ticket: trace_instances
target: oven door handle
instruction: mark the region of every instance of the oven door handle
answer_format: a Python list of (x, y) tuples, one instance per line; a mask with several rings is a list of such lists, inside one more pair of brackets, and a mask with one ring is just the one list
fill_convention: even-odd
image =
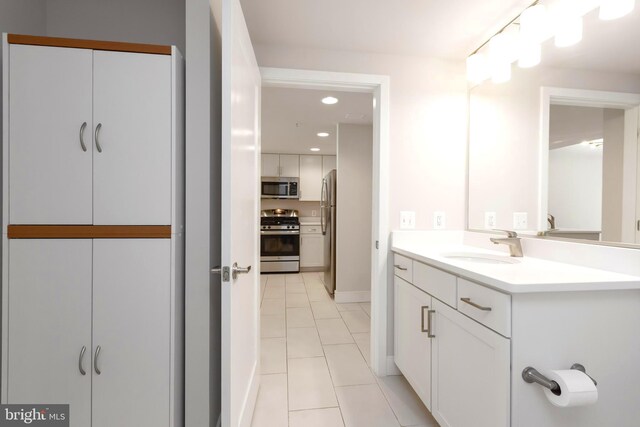
[(259, 233), (262, 235), (295, 235), (300, 234), (300, 230), (285, 230), (265, 231), (263, 230)]

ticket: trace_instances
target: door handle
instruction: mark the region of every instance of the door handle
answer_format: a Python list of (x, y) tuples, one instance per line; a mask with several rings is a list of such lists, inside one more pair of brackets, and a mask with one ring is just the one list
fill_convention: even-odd
[(94, 358), (94, 368), (95, 372), (97, 375), (101, 375), (101, 371), (98, 366), (98, 361), (101, 349), (101, 346), (97, 346)]
[(87, 122), (83, 122), (83, 123), (81, 126), (79, 133), (79, 138), (81, 147), (84, 152), (88, 151), (84, 141), (84, 132), (87, 125)]
[(421, 309), (421, 332), (425, 332), (429, 333), (429, 327), (425, 328), (424, 326), (425, 314), (425, 309), (427, 309), (430, 307), (426, 306), (422, 306)]
[(86, 350), (86, 346), (83, 346), (80, 353), (79, 358), (78, 365), (79, 371), (83, 376), (86, 375), (86, 372), (84, 368), (83, 367), (83, 360)]
[(435, 338), (436, 336), (431, 332), (433, 332), (432, 325), (432, 315), (437, 311), (433, 310), (428, 310), (427, 315), (427, 337), (430, 338)]
[(99, 141), (99, 137), (100, 131), (102, 127), (102, 123), (99, 123), (96, 127), (94, 136), (96, 147), (99, 153), (103, 152), (102, 151), (102, 148)]
[(234, 263), (232, 267), (232, 276), (233, 280), (237, 279), (238, 274), (248, 274), (251, 270), (251, 266), (245, 267), (247, 268), (239, 267), (237, 263)]

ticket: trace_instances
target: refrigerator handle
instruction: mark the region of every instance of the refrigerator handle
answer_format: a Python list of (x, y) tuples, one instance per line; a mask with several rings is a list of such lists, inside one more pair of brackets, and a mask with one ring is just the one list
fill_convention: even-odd
[(326, 188), (327, 190), (327, 183), (326, 178), (323, 178), (322, 182), (321, 197), (321, 214), (320, 218), (321, 222), (321, 227), (322, 235), (326, 235), (326, 224), (325, 220), (326, 204), (327, 200), (326, 199), (327, 193)]

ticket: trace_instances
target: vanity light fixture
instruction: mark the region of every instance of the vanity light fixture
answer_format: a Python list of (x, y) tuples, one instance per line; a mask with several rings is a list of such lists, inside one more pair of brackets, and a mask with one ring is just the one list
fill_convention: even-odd
[(325, 138), (329, 136), (329, 133), (327, 132), (321, 132), (317, 133), (317, 136), (323, 138)]
[(322, 103), (328, 105), (333, 105), (337, 103), (338, 103), (339, 100), (336, 98), (332, 96), (329, 96), (322, 99)]
[(495, 83), (502, 83), (511, 79), (511, 62), (509, 58), (510, 54), (510, 42), (509, 37), (506, 33), (502, 32), (493, 36), (489, 43), (489, 64), (492, 81)]
[(576, 15), (567, 10), (565, 10), (556, 16), (555, 35), (555, 45), (558, 47), (567, 47), (572, 46), (580, 42), (583, 37), (583, 17)]
[(315, 148), (310, 148), (310, 151), (315, 152), (319, 152), (320, 150), (320, 148), (314, 147)]
[(600, 6), (599, 15), (600, 19), (605, 20), (611, 20), (619, 18), (624, 16), (631, 12), (635, 6), (635, 0), (603, 0)]

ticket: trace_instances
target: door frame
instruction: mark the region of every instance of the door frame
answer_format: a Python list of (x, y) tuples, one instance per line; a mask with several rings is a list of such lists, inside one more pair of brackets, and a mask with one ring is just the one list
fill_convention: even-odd
[(388, 354), (387, 330), (389, 285), (388, 278), (388, 250), (390, 238), (388, 217), (389, 211), (388, 193), (389, 181), (389, 156), (390, 80), (389, 76), (382, 75), (261, 67), (262, 83), (263, 87), (283, 87), (287, 88), (337, 90), (341, 91), (371, 93), (374, 98), (373, 121), (372, 216), (371, 267), (371, 367), (377, 376), (387, 376)]

